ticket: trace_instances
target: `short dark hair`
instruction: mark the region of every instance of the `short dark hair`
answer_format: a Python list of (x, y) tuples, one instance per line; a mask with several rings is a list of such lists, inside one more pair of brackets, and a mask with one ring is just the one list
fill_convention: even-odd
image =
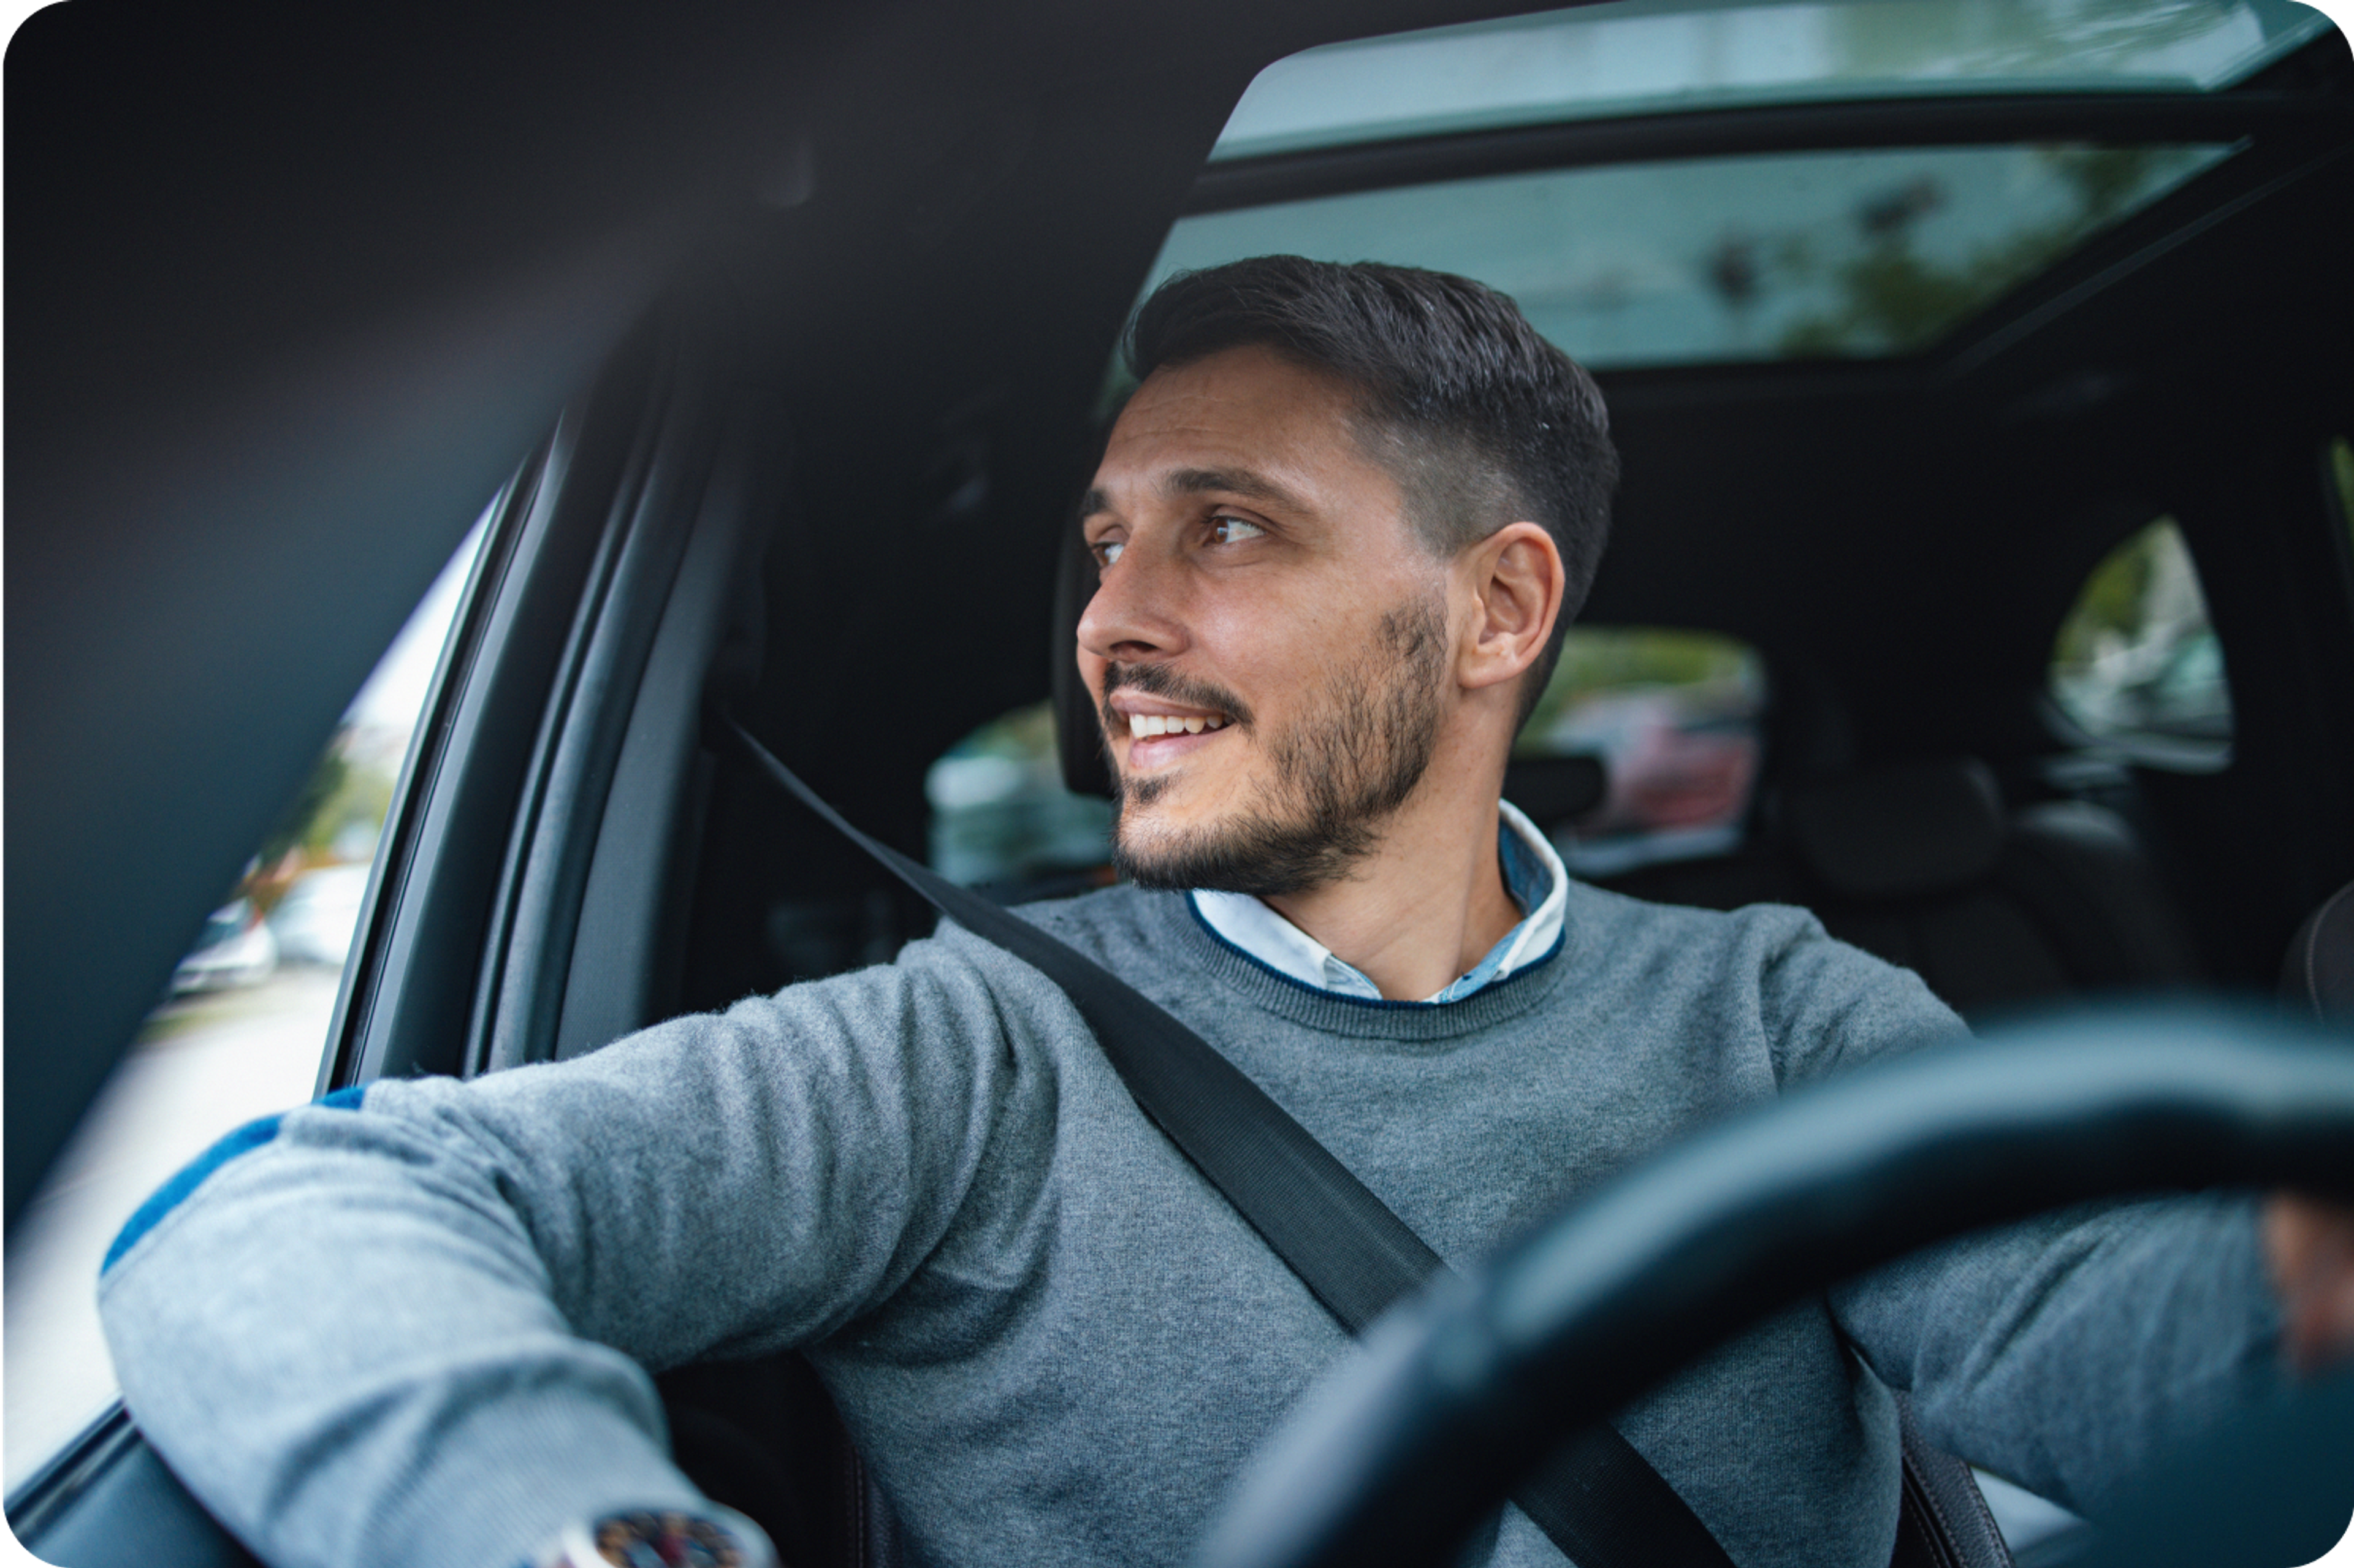
[(1523, 681), (1519, 715), (1525, 721), (1557, 662), (1563, 633), (1587, 597), (1606, 536), (1618, 466), (1601, 393), (1586, 372), (1533, 329), (1510, 297), (1461, 276), (1373, 262), (1341, 264), (1278, 254), (1171, 276), (1139, 309), (1127, 335), (1124, 355), (1136, 379), (1232, 348), (1256, 344), (1335, 376), (1358, 392), (1361, 432), (1372, 455), (1400, 480), (1409, 520), (1434, 554), (1450, 556), (1516, 520), (1533, 520), (1548, 529), (1563, 556), (1567, 582), (1563, 610), (1548, 646)]

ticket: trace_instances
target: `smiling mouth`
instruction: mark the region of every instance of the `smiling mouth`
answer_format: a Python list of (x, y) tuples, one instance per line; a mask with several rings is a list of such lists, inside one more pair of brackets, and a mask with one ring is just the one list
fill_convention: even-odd
[(1205, 736), (1229, 727), (1247, 728), (1253, 716), (1238, 697), (1212, 683), (1187, 678), (1159, 665), (1113, 662), (1106, 666), (1100, 712), (1105, 736), (1110, 741), (1125, 728), (1132, 758), (1170, 760), (1206, 743)]
[(1129, 732), (1132, 740), (1175, 734), (1199, 734), (1222, 728), (1230, 721), (1220, 715), (1191, 715), (1132, 714), (1127, 716)]

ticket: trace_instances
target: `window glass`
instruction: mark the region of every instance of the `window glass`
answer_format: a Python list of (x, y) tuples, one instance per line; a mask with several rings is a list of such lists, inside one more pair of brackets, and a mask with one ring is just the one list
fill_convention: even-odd
[(2193, 563), (2178, 524), (2161, 516), (2117, 546), (2094, 569), (2059, 630), (2048, 687), (2055, 705), (2084, 734), (2159, 766), (2208, 767), (2228, 759), (2232, 715), (2221, 646), (2212, 628)]
[(1893, 355), (1918, 350), (2089, 239), (2229, 155), (2231, 147), (2213, 145), (1986, 146), (1755, 155), (1544, 171), (1382, 189), (1193, 216), (1175, 224), (1147, 281), (1147, 292), (1173, 272), (1278, 251), (1336, 261), (1381, 260), (1469, 275), (1512, 297), (1540, 333), (1589, 367)]
[(949, 879), (970, 885), (987, 885), (1010, 899), (1059, 895), (1107, 881), (1111, 807), (1107, 800), (1075, 795), (1063, 786), (1051, 705), (1044, 702), (1013, 711), (977, 728), (932, 765), (925, 782), (930, 810), (930, 861)]
[(1691, 630), (1575, 626), (1566, 635), (1560, 662), (1515, 746), (1515, 758), (1587, 755), (1598, 758), (1606, 768), (1606, 792), (1596, 809), (1569, 822), (1543, 823), (1574, 874), (1600, 877), (1657, 861), (1726, 853), (1739, 846), (1759, 764), (1766, 687), (1763, 661), (1754, 649), (1730, 637)]
[(475, 524), (346, 712), (310, 777), (168, 980), (166, 995), (113, 1072), (7, 1237), (5, 1314), (5, 1484), (11, 1491), (111, 1404), (117, 1389), (95, 1316), (94, 1287), (105, 1250), (132, 1211), (168, 1177), (230, 1128), (313, 1097), (345, 957), (397, 779), (484, 527)]
[(1616, 115), (1807, 101), (1974, 92), (2214, 90), (2239, 80), (2329, 29), (2326, 16), (2291, 0), (1618, 0), (1609, 4), (1322, 46), (1273, 63), (1255, 79), (1234, 111), (1211, 156), (1231, 158), (1407, 136)]

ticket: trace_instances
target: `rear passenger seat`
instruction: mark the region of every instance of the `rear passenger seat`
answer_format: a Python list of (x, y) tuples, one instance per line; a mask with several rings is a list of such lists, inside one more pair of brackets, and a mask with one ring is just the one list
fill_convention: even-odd
[(1921, 973), (1933, 990), (1967, 1017), (2092, 991), (2160, 989), (2194, 983), (2200, 978), (2184, 927), (2129, 828), (2113, 811), (2083, 802), (2052, 802), (2009, 813), (1992, 775), (1981, 761), (1964, 758), (1885, 766), (1787, 789), (1770, 842), (1735, 856), (1647, 867), (1606, 884), (1637, 897), (1723, 908), (1767, 900), (1813, 908), (1833, 935)]

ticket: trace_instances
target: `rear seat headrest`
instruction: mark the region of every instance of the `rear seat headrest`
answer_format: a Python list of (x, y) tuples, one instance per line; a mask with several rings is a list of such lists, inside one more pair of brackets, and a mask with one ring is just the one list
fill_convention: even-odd
[(1566, 756), (1515, 758), (1508, 762), (1502, 797), (1524, 812), (1538, 827), (1548, 831), (1575, 821), (1602, 803), (1608, 792), (1607, 768), (1601, 756), (1575, 754)]
[(2006, 836), (2001, 793), (1985, 765), (1973, 758), (1893, 765), (1790, 790), (1785, 815), (1798, 855), (1816, 878), (1833, 894), (1851, 900), (1924, 896), (1967, 885), (1990, 873)]

